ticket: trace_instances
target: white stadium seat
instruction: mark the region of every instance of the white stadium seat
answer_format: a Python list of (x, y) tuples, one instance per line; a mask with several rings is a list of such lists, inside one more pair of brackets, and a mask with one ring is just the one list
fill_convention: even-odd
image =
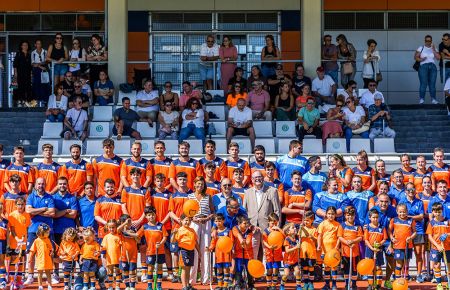
[(226, 144), (226, 139), (221, 138), (219, 139), (214, 138), (214, 140), (216, 144), (216, 154), (226, 154), (228, 153), (227, 142)]
[(135, 141), (141, 143), (142, 147), (142, 154), (154, 154), (154, 144), (155, 140), (151, 139), (144, 139)]
[(124, 139), (120, 140), (114, 140), (114, 152), (119, 155), (127, 155), (131, 154), (130, 151), (131, 144), (131, 140), (129, 139)]
[(63, 129), (63, 123), (57, 122), (45, 122), (43, 128), (43, 133), (42, 138), (45, 139), (57, 138), (57, 139), (61, 138), (60, 135)]
[(82, 141), (78, 140), (63, 140), (62, 143), (62, 147), (61, 154), (66, 155), (70, 155), (70, 148), (73, 144), (77, 144), (81, 146), (81, 148), (83, 148), (82, 143)]
[(89, 138), (105, 138), (109, 137), (110, 133), (110, 126), (109, 122), (90, 122), (89, 127)]
[(364, 150), (368, 153), (371, 153), (370, 139), (362, 138), (352, 138), (350, 141), (350, 153), (357, 153), (362, 150)]
[(42, 145), (47, 144), (51, 144), (53, 147), (53, 154), (55, 155), (59, 155), (60, 153), (60, 146), (61, 140), (59, 139), (40, 139), (38, 143), (38, 155), (42, 154)]
[(347, 152), (346, 145), (346, 139), (344, 138), (328, 138), (326, 144), (326, 152), (329, 153), (345, 153)]
[(169, 155), (178, 155), (178, 140), (174, 140), (168, 139), (169, 140), (165, 139), (167, 140), (161, 140), (165, 142), (166, 151), (165, 153)]
[(94, 106), (93, 109), (93, 121), (111, 121), (113, 118), (113, 110), (112, 112), (113, 107), (111, 106)]
[(247, 136), (244, 140), (244, 138), (234, 138), (233, 137), (232, 142), (236, 142), (239, 146), (239, 150), (240, 154), (251, 154), (252, 152), (251, 143)]
[(285, 154), (289, 152), (289, 145), (292, 140), (297, 139), (295, 138), (278, 138), (278, 144), (277, 153), (281, 154)]
[(395, 147), (394, 138), (375, 138), (374, 141), (374, 153), (395, 153)]
[(103, 153), (103, 149), (102, 142), (103, 140), (98, 139), (94, 139), (92, 140), (87, 140), (86, 143), (86, 154), (89, 155), (99, 155)]
[[(217, 138), (225, 138), (226, 136), (227, 127), (226, 126), (226, 122), (207, 122), (210, 124), (214, 124), (214, 126), (216, 130), (216, 135), (214, 135), (210, 136), (214, 139)], [(209, 135), (205, 137), (209, 138)]]
[(358, 98), (362, 98), (361, 97), (364, 93), (368, 91), (368, 89), (361, 88), (363, 89), (358, 89)]
[(211, 121), (224, 121), (226, 120), (225, 115), (225, 109), (224, 105), (220, 105), (216, 106), (205, 106), (205, 108), (204, 108), (208, 113), (211, 112), (215, 114), (218, 118), (216, 119), (208, 119)]
[(206, 92), (211, 94), (212, 98), (213, 97), (216, 95), (220, 95), (218, 96), (224, 97), (224, 91), (222, 90), (207, 90)]
[(322, 139), (317, 139), (305, 138), (303, 141), (303, 153), (308, 153), (306, 154), (312, 153), (316, 154), (323, 153), (323, 150)]
[(142, 138), (155, 138), (156, 134), (156, 121), (151, 128), (147, 122), (137, 122), (136, 125), (136, 130), (140, 133)]
[(276, 121), (276, 137), (287, 137), (296, 138), (296, 133), (295, 129), (296, 123), (295, 121)]
[(136, 97), (137, 93), (134, 89), (132, 92), (128, 93), (124, 93), (121, 91), (119, 91), (118, 100), (117, 99), (117, 104), (122, 104), (122, 99), (123, 97), (127, 97), (130, 98), (130, 102), (132, 106), (136, 105)]
[(270, 121), (254, 121), (253, 124), (253, 129), (254, 127), (256, 137), (267, 137), (271, 138), (273, 137), (273, 133), (272, 122)]
[(203, 148), (202, 141), (197, 139), (189, 139), (191, 138), (184, 140), (190, 144), (190, 154), (202, 154), (203, 152)]
[(255, 145), (260, 145), (264, 146), (266, 154), (274, 154), (276, 153), (275, 146), (275, 140), (274, 138), (268, 139), (270, 138), (257, 138), (255, 141)]

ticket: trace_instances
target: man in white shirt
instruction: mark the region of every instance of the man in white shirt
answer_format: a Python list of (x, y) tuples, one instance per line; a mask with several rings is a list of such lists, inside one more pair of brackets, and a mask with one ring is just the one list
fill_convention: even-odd
[(149, 123), (150, 127), (153, 127), (153, 122), (157, 121), (157, 117), (159, 110), (159, 95), (158, 90), (153, 90), (153, 83), (151, 80), (147, 80), (144, 85), (144, 90), (138, 92), (136, 98), (137, 108), (137, 112), (140, 117)]
[(329, 75), (325, 75), (325, 69), (321, 66), (316, 69), (317, 76), (312, 82), (312, 94), (316, 99), (316, 103), (320, 105), (327, 104), (334, 104), (335, 100), (334, 96), (335, 96), (337, 86), (333, 79)]
[(382, 93), (377, 90), (377, 82), (373, 79), (372, 79), (368, 81), (368, 90), (362, 94), (359, 101), (359, 105), (363, 106), (366, 110), (372, 105), (375, 103), (374, 100), (375, 95), (380, 96), (381, 96), (382, 103), (385, 103), (384, 97)]
[(64, 124), (65, 128), (63, 132), (63, 136), (65, 140), (69, 140), (73, 138), (79, 139), (79, 140), (83, 141), (86, 139), (87, 135), (88, 120), (88, 116), (86, 111), (82, 109), (83, 100), (80, 96), (76, 96), (74, 102), (74, 107), (68, 110), (64, 120)]
[(215, 72), (213, 62), (219, 59), (219, 46), (215, 42), (215, 37), (212, 35), (208, 35), (206, 39), (206, 43), (201, 44), (199, 69), (200, 69), (200, 77), (203, 82), (205, 90), (209, 90), (213, 89), (213, 81)]
[(246, 102), (244, 98), (240, 98), (237, 102), (236, 106), (230, 109), (228, 116), (228, 124), (227, 137), (226, 135), (227, 141), (227, 148), (230, 143), (232, 137), (236, 135), (240, 135), (249, 136), (251, 144), (251, 148), (254, 148), (255, 142), (255, 132), (253, 127), (252, 118), (252, 110), (246, 106)]

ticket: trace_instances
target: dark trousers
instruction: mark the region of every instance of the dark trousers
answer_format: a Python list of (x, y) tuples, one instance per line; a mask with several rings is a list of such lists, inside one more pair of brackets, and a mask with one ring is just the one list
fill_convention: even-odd
[(305, 135), (314, 135), (316, 139), (321, 139), (322, 137), (322, 131), (320, 127), (315, 127), (311, 133), (309, 133), (305, 130), (303, 126), (300, 126), (298, 131), (299, 139), (299, 140), (303, 140)]

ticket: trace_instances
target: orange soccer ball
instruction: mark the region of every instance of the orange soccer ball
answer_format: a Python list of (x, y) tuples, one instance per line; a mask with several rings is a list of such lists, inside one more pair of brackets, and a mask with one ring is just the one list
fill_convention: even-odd
[(265, 268), (262, 262), (258, 260), (252, 259), (248, 261), (248, 271), (251, 276), (255, 278), (259, 278), (263, 276), (265, 273)]
[(275, 246), (276, 249), (280, 249), (282, 247), (285, 236), (279, 231), (273, 230), (268, 236), (268, 244), (271, 246)]
[(406, 279), (402, 278), (398, 278), (392, 283), (393, 289), (394, 290), (407, 290), (408, 288), (408, 281)]
[(192, 217), (196, 215), (199, 209), (199, 203), (195, 200), (188, 200), (184, 202), (183, 206), (183, 210), (184, 214), (188, 217)]
[(324, 264), (329, 267), (331, 267), (333, 268), (338, 266), (341, 260), (341, 256), (338, 250), (334, 249), (332, 249), (325, 254), (324, 259)]
[(219, 250), (225, 253), (227, 253), (231, 252), (233, 245), (231, 238), (227, 236), (220, 236), (217, 241), (216, 246)]
[(360, 260), (357, 265), (357, 272), (361, 275), (371, 275), (373, 272), (375, 265), (375, 263), (373, 259), (366, 258), (361, 260)]

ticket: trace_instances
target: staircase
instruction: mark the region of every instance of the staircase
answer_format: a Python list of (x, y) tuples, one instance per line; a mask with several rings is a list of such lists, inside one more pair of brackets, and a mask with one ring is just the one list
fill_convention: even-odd
[(435, 147), (442, 147), (446, 152), (450, 152), (450, 116), (447, 115), (447, 108), (443, 105), (391, 105), (391, 109), (393, 120), (394, 128), (397, 134), (395, 140), (395, 147), (397, 152), (402, 153), (432, 153)]
[(21, 145), (21, 140), (29, 140), (30, 145), (24, 145), (26, 155), (33, 155), (37, 153), (38, 142), (42, 134), (43, 124), (46, 120), (45, 115), (45, 108), (16, 108), (12, 109), (4, 109), (0, 110), (0, 144), (4, 144), (4, 155), (12, 155), (14, 146)]

